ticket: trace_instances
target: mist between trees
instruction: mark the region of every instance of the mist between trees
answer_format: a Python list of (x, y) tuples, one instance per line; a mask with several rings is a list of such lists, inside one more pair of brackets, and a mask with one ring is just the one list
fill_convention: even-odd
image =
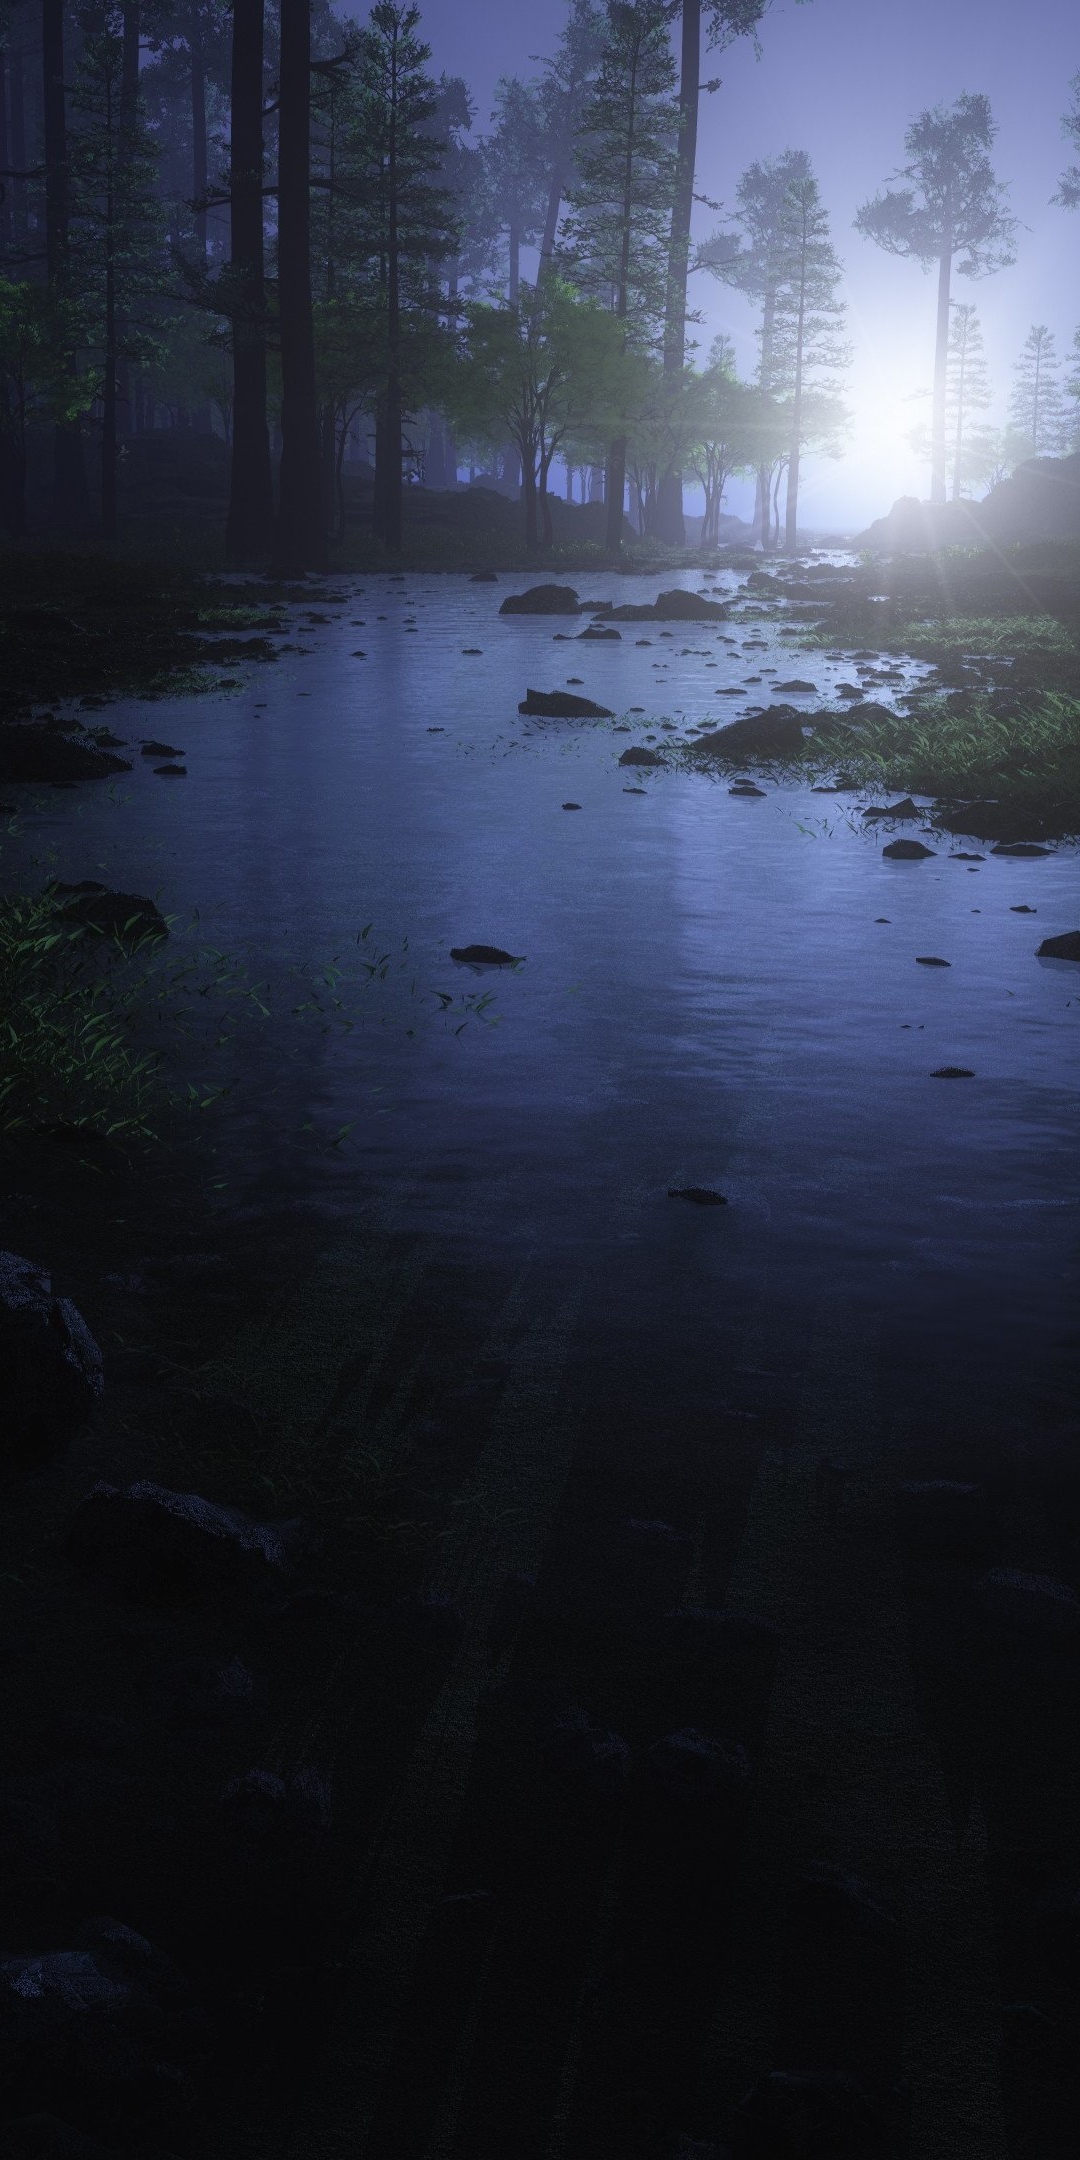
[[(804, 459), (842, 454), (846, 427), (843, 265), (808, 153), (788, 145), (733, 178), (730, 202), (707, 239), (693, 234), (699, 111), (723, 86), (705, 70), (736, 39), (759, 41), (770, 0), (570, 0), (557, 45), (530, 80), (503, 79), (486, 123), (464, 79), (435, 73), (417, 7), (381, 0), (361, 19), (332, 14), (328, 0), (0, 0), (0, 519), (14, 539), (36, 530), (120, 535), (127, 486), (149, 444), (180, 442), (193, 467), (228, 466), (227, 556), (289, 572), (322, 567), (351, 510), (391, 556), (401, 548), (406, 490), (460, 488), (464, 475), (520, 498), (527, 547), (551, 546), (553, 471), (570, 498), (604, 502), (604, 547), (614, 557), (632, 535), (684, 545), (683, 484), (704, 491), (703, 543), (715, 545), (731, 476), (753, 476), (760, 545), (795, 547)], [(937, 274), (930, 414), (912, 426), (938, 501), (991, 483), (1024, 457), (1080, 447), (1080, 330), (1062, 365), (1049, 328), (1034, 324), (1018, 353), (1006, 427), (987, 423), (991, 398), (975, 305), (954, 297), (954, 278), (983, 279), (1014, 259), (1018, 231), (992, 160), (995, 127), (987, 98), (970, 93), (912, 118), (900, 166), (854, 220), (860, 236)], [(756, 363), (742, 380), (726, 334), (702, 353), (695, 337), (709, 280), (744, 295), (757, 315)], [(1064, 210), (1080, 205), (1080, 167), (1069, 165), (1054, 200)], [(1080, 149), (1080, 75), (1061, 127)]]

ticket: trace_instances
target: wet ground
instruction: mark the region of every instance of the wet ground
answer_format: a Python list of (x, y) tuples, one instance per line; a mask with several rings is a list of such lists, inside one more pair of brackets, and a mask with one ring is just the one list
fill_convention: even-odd
[[(268, 1703), (259, 1737), (228, 1735), (186, 1770), (181, 1850), (212, 1846), (210, 1791), (251, 1756), (283, 1770), (316, 1760), (335, 1783), (335, 1827), (307, 1937), (295, 1915), (236, 1913), (247, 1961), (274, 1971), (288, 2080), (279, 2106), (240, 2049), (197, 2118), (199, 2151), (388, 2160), (655, 2160), (680, 2132), (770, 2160), (806, 2152), (1065, 2160), (1074, 2121), (1076, 1797), (1073, 1617), (1022, 1586), (1003, 1621), (988, 1570), (1076, 1589), (1080, 1496), (1075, 1460), (1078, 969), (1034, 957), (1040, 938), (1076, 926), (1076, 850), (1017, 860), (931, 833), (932, 859), (895, 863), (858, 814), (868, 798), (774, 784), (747, 800), (700, 773), (619, 767), (622, 749), (769, 701), (767, 667), (830, 691), (855, 665), (781, 644), (776, 622), (625, 626), (619, 645), (554, 643), (580, 623), (498, 617), (499, 585), (444, 579), (329, 581), (284, 639), (305, 648), (205, 699), (110, 707), (110, 725), (183, 748), (184, 780), (139, 768), (114, 791), (44, 799), (4, 864), (53, 849), (56, 874), (143, 890), (278, 983), (291, 960), (338, 956), (364, 1027), (288, 1023), (230, 1053), (241, 1079), (213, 1202), (226, 1276), (185, 1315), (97, 1282), (88, 1244), (66, 1283), (107, 1340), (143, 1332), (299, 1452), (371, 1445), (429, 1510), (434, 1536), (350, 1582), (349, 1534), (332, 1541), (335, 1590), (362, 1608), (298, 1650), (249, 1625), (228, 1640), (258, 1670)], [(44, 1683), (23, 1667), (17, 1690), (62, 1691), (77, 1630), (91, 1693), (138, 1713), (112, 1634), (131, 1614), (65, 1577), (56, 1532), (92, 1470), (177, 1475), (181, 1457), (118, 1355), (114, 1421), (37, 1497), (41, 1610), (67, 1614)], [(131, 1918), (194, 1967), (221, 1965), (198, 1866), (184, 1917), (153, 1808), (129, 1853)], [(695, 1798), (650, 1750), (684, 1728), (746, 1749), (751, 1783)], [(979, 1486), (977, 1528), (903, 1526), (897, 1481), (944, 1478)], [(519, 722), (517, 700), (572, 678), (632, 730)], [(203, 1441), (189, 1462), (220, 1499), (257, 1500), (252, 1478)], [(416, 1634), (386, 1618), (386, 1599), (410, 1584), (445, 1602)], [(875, 2116), (836, 2090), (751, 2089), (770, 2072), (853, 2079)], [(480, 940), (524, 957), (516, 971), (463, 971), (448, 950)], [(359, 987), (357, 934), (371, 921), (387, 980)], [(816, 2145), (765, 2120), (786, 2107), (823, 2110)], [(151, 1623), (150, 1664), (185, 1636), (184, 1613)], [(586, 597), (626, 600), (631, 580), (577, 580)], [(621, 1745), (555, 1729), (573, 1709)], [(49, 1909), (57, 1928), (80, 1904), (74, 1877)], [(670, 1197), (680, 1187), (721, 1191), (724, 1208)], [(164, 1744), (151, 1777), (179, 1775)]]

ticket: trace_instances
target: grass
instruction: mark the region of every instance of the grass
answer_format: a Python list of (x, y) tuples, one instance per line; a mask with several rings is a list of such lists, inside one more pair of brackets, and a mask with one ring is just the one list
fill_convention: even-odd
[[(1035, 829), (1060, 836), (1080, 832), (1080, 700), (1052, 691), (1023, 702), (1018, 709), (1003, 710), (991, 696), (964, 697), (959, 711), (951, 699), (930, 695), (906, 715), (877, 713), (857, 726), (853, 739), (845, 738), (841, 753), (844, 771), (865, 784), (958, 800), (986, 798), (1004, 802)], [(838, 763), (835, 744), (826, 753), (831, 765)]]
[[(498, 1024), (493, 993), (430, 990), (420, 982), (405, 939), (398, 954), (379, 950), (369, 924), (356, 934), (354, 958), (288, 963), (277, 986), (250, 977), (242, 958), (181, 936), (167, 945), (151, 931), (126, 942), (66, 919), (48, 891), (0, 898), (0, 1137), (50, 1133), (146, 1147), (175, 1141), (184, 1118), (198, 1120), (233, 1094), (246, 1037), (275, 1025), (278, 1056), (303, 1056), (296, 1030), (313, 1025), (321, 1034), (348, 1035), (372, 1021), (416, 1040), (433, 1019), (458, 1036), (473, 1022)], [(372, 1008), (365, 996), (377, 983), (397, 991)], [(315, 1140), (324, 1147), (344, 1146), (350, 1126)]]

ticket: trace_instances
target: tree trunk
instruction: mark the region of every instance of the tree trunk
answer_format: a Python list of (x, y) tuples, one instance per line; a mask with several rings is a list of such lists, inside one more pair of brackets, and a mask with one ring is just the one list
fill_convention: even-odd
[(207, 211), (205, 205), (208, 171), (206, 108), (206, 69), (198, 4), (197, 0), (191, 11), (189, 29), (192, 135), (192, 189), (194, 202), (203, 206), (194, 211), (194, 232), (196, 253), (199, 266), (205, 267), (207, 252)]
[[(681, 21), (680, 126), (668, 259), (664, 341), (664, 369), (669, 378), (678, 378), (684, 366), (688, 276), (700, 91), (701, 0), (682, 0)], [(686, 543), (681, 474), (671, 467), (660, 478), (655, 518), (659, 537), (677, 547)]]
[(960, 355), (960, 369), (957, 387), (957, 416), (954, 449), (954, 463), (952, 496), (954, 501), (960, 500), (965, 394), (966, 353), (966, 331), (965, 342)]
[(226, 541), (228, 560), (239, 563), (266, 555), (274, 517), (268, 426), (264, 272), (262, 92), (263, 88), (264, 0), (237, 0), (233, 10), (231, 73), (231, 260), (235, 286), (233, 334), (233, 415), (229, 505)]
[(950, 288), (953, 245), (951, 230), (947, 228), (939, 260), (936, 336), (932, 420), (932, 461), (930, 497), (932, 505), (944, 504), (946, 500), (946, 427), (945, 418), (948, 346), (950, 322)]
[[(23, 53), (21, 45), (11, 47), (9, 58), (10, 130), (11, 162), (17, 171), (24, 172), (26, 168), (25, 96), (24, 87)], [(27, 206), (26, 181), (11, 182), (11, 233), (14, 244), (18, 246), (25, 242), (27, 235)]]
[[(131, 134), (137, 118), (140, 39), (140, 0), (122, 0), (122, 49), (120, 99), (121, 157), (125, 165), (130, 163)], [(126, 357), (118, 356), (116, 367), (117, 390), (115, 424), (118, 436), (130, 436), (135, 430), (131, 369)]]
[[(64, 69), (63, 0), (42, 0), (42, 74), (47, 273), (50, 287), (58, 295), (62, 289), (68, 254), (69, 212)], [(83, 441), (79, 422), (57, 424), (54, 435), (53, 511), (58, 522), (68, 526), (84, 522), (89, 512)], [(63, 371), (73, 380), (77, 374), (77, 357), (71, 351), (62, 356)]]
[(509, 269), (508, 290), (508, 298), (511, 305), (517, 305), (520, 291), (520, 238), (517, 226), (511, 223), (508, 234)]
[(540, 250), (540, 273), (551, 263), (562, 204), (564, 185), (564, 174), (561, 155), (557, 155), (552, 170)]
[(310, 0), (281, 0), (278, 235), (282, 403), (281, 408), (282, 446), (275, 565), (280, 574), (325, 568), (325, 527), (323, 522), (310, 264)]
[(535, 465), (533, 455), (522, 457), (522, 492), (525, 514), (525, 546), (530, 553), (538, 550), (537, 497)]
[(794, 363), (790, 449), (787, 478), (785, 548), (789, 556), (797, 551), (797, 516), (803, 407), (803, 388), (807, 273), (805, 235), (804, 236), (800, 268), (799, 296)]
[(115, 269), (112, 257), (115, 234), (113, 207), (110, 201), (106, 232), (107, 260), (105, 282), (105, 336), (104, 377), (102, 395), (101, 496), (103, 533), (107, 542), (115, 543), (118, 531), (117, 506), (117, 318), (115, 284)]
[(770, 468), (765, 465), (757, 467), (756, 482), (755, 521), (762, 551), (769, 552), (771, 536), (770, 484)]
[(627, 448), (627, 438), (623, 436), (614, 440), (610, 446), (606, 480), (606, 518), (605, 545), (609, 553), (618, 553), (621, 548), (623, 528)]

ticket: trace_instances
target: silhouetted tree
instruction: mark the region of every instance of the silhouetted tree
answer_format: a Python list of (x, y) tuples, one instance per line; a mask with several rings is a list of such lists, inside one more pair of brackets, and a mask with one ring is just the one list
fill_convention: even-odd
[[(757, 303), (761, 312), (756, 332), (759, 352), (756, 380), (760, 409), (771, 417), (755, 431), (761, 456), (756, 469), (755, 523), (763, 550), (771, 545), (776, 466), (782, 452), (772, 420), (782, 384), (781, 346), (777, 317), (780, 288), (788, 269), (787, 207), (789, 192), (810, 178), (810, 161), (805, 151), (788, 150), (777, 158), (753, 163), (741, 177), (736, 187), (735, 231), (718, 234), (701, 252), (701, 263)], [(775, 442), (777, 447), (767, 458), (764, 453)]]
[(1010, 416), (1014, 425), (1028, 440), (1034, 455), (1053, 455), (1063, 447), (1064, 414), (1059, 366), (1054, 335), (1046, 325), (1032, 325), (1014, 369), (1014, 385), (1010, 400)]
[(537, 90), (516, 77), (503, 77), (498, 81), (493, 119), (496, 129), (483, 143), (488, 198), (499, 232), (505, 236), (508, 300), (516, 304), (520, 287), (520, 254), (522, 246), (534, 243), (539, 235), (547, 201), (549, 159), (546, 141), (545, 116)]
[[(1080, 155), (1080, 72), (1070, 81), (1071, 107), (1063, 116), (1061, 124), (1062, 130), (1074, 150)], [(1051, 201), (1067, 208), (1080, 207), (1080, 161), (1068, 166), (1062, 174), (1058, 189)]]
[[(571, 195), (564, 253), (582, 290), (604, 296), (619, 324), (622, 341), (630, 349), (646, 350), (655, 338), (664, 306), (667, 237), (675, 169), (677, 110), (673, 96), (675, 73), (668, 42), (666, 9), (662, 0), (610, 0), (605, 42), (594, 87), (583, 111), (577, 159), (578, 176)], [(626, 435), (620, 433), (609, 446), (607, 465), (607, 547), (614, 553), (621, 544), (627, 449)]]
[(281, 0), (281, 30), (278, 186), (278, 276), (282, 388), (281, 409), (281, 455), (275, 561), (279, 573), (288, 574), (325, 567), (325, 534), (319, 453), (310, 249), (311, 33), (309, 0)]
[(835, 294), (842, 270), (829, 236), (829, 220), (808, 163), (805, 171), (791, 177), (781, 198), (779, 225), (780, 274), (776, 290), (773, 332), (777, 353), (773, 372), (790, 404), (786, 499), (785, 544), (789, 554), (796, 550), (801, 451), (816, 439), (824, 421), (826, 435), (834, 436), (839, 416), (835, 400), (825, 395), (837, 373), (848, 363), (849, 349), (839, 338), (839, 328), (846, 310)]
[[(70, 291), (70, 181), (65, 79), (64, 0), (42, 0), (42, 106), (45, 179), (45, 233), (47, 274), (55, 322), (62, 320), (62, 306)], [(83, 521), (89, 511), (84, 449), (74, 386), (78, 372), (76, 352), (72, 348), (65, 356), (65, 366), (72, 383), (72, 416), (57, 421), (54, 438), (53, 513), (62, 526)]]
[(920, 114), (906, 131), (905, 146), (909, 161), (895, 176), (912, 184), (904, 188), (887, 190), (860, 207), (855, 219), (856, 229), (892, 254), (917, 259), (925, 270), (937, 265), (938, 283), (933, 400), (931, 502), (942, 503), (946, 498), (946, 385), (952, 268), (957, 256), (959, 273), (972, 278), (988, 274), (1014, 261), (1012, 246), (1016, 223), (1004, 210), (1005, 189), (994, 177), (989, 155), (996, 132), (986, 96), (964, 94), (949, 108), (939, 105)]
[(226, 542), (229, 559), (238, 562), (257, 558), (266, 552), (274, 518), (267, 410), (266, 303), (264, 271), (264, 142), (263, 138), (264, 0), (235, 0), (232, 31), (230, 200), (231, 254), (229, 287), (232, 339), (233, 385), (229, 503)]
[(568, 14), (553, 57), (546, 62), (539, 87), (549, 160), (548, 188), (540, 247), (540, 266), (542, 272), (552, 260), (564, 200), (576, 176), (576, 148), (583, 108), (594, 80), (604, 42), (605, 14), (598, 0), (569, 0)]

